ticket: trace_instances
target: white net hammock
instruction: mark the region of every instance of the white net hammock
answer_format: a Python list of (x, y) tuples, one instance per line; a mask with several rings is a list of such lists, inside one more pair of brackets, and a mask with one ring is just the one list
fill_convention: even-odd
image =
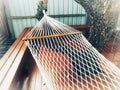
[(36, 26), (28, 33), (24, 39), (32, 54), (43, 77), (49, 90), (120, 90), (120, 70), (103, 56), (92, 46), (80, 32), (50, 17), (46, 15), (44, 15), (44, 16)]

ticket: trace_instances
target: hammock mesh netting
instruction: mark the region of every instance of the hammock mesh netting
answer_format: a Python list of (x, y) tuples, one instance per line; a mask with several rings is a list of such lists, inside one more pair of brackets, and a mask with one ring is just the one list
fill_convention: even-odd
[(44, 79), (49, 90), (120, 90), (120, 70), (113, 64), (98, 52), (87, 40), (82, 34), (82, 33), (58, 21), (44, 14), (44, 16), (37, 25), (33, 27), (31, 31), (24, 37), (24, 40), (29, 48), (32, 54), (41, 73)]

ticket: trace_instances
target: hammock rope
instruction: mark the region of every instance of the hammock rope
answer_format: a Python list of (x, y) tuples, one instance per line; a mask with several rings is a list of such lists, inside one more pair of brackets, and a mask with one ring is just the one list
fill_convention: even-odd
[(25, 41), (30, 50), (43, 77), (44, 78), (49, 90), (119, 90), (120, 88), (120, 70), (113, 64), (97, 51), (86, 39), (82, 34), (82, 33), (58, 21), (48, 16), (44, 13), (45, 14), (38, 24), (34, 26), (32, 30), (25, 36), (23, 40)]

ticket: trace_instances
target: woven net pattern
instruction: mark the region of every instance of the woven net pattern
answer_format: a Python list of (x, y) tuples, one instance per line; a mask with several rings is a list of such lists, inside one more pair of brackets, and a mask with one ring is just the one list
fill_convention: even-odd
[(24, 39), (32, 54), (41, 73), (47, 85), (49, 90), (120, 90), (120, 70), (113, 64), (98, 52), (87, 40), (82, 34), (82, 33), (58, 21), (46, 15), (44, 15), (44, 16), (39, 23), (35, 26), (33, 28), (26, 36)]

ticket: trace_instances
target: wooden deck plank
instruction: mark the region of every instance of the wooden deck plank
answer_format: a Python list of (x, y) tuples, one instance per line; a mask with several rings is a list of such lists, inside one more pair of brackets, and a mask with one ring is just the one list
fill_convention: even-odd
[(3, 82), (2, 83), (1, 88), (4, 87), (4, 90), (7, 90), (10, 86), (12, 81), (19, 66), (22, 59), (21, 59), (24, 53), (21, 51), (24, 51), (25, 50), (27, 46), (25, 45), (23, 45), (21, 49), (22, 49), (18, 54), (16, 58), (13, 62), (10, 68), (5, 77)]
[[(7, 90), (7, 89), (10, 85), (12, 80), (19, 65), (22, 57), (24, 53), (27, 46), (25, 44), (22, 40), (23, 36), (30, 30), (28, 29), (24, 31), (20, 36), (21, 37), (17, 39), (19, 40), (15, 42), (16, 43), (14, 47), (14, 43), (13, 46), (12, 45), (13, 49), (12, 47), (13, 50), (10, 55), (9, 51), (7, 55), (10, 56), (8, 58), (2, 67), (0, 71), (0, 76), (1, 74), (0, 81), (0, 88), (5, 87), (3, 88), (7, 88), (5, 89)], [(12, 78), (9, 78), (10, 77)]]
[[(18, 46), (15, 48), (19, 48), (17, 49), (15, 49), (9, 58), (8, 58), (6, 62), (2, 68), (0, 72), (0, 74), (2, 78), (0, 79), (1, 82), (2, 80), (1, 79), (3, 79), (3, 77), (5, 77), (7, 72), (8, 72), (10, 67), (11, 67), (14, 62), (14, 58), (16, 57), (19, 52), (19, 49), (20, 51), (22, 44), (23, 46), (23, 42), (20, 42)], [(0, 85), (1, 83), (0, 81)]]
[(27, 31), (27, 27), (23, 32), (22, 34), (21, 32), (21, 34), (18, 38), (13, 44), (14, 45), (11, 45), (15, 47), (10, 47), (9, 49), (3, 57), (1, 58), (0, 63), (0, 70), (1, 70), (3, 66), (7, 61), (12, 52), (13, 52), (20, 41), (23, 37)]
[(42, 77), (37, 67), (37, 65), (35, 65), (35, 67), (31, 76), (29, 77), (31, 78), (30, 83), (29, 90), (34, 90), (32, 89), (38, 90), (42, 90)]

